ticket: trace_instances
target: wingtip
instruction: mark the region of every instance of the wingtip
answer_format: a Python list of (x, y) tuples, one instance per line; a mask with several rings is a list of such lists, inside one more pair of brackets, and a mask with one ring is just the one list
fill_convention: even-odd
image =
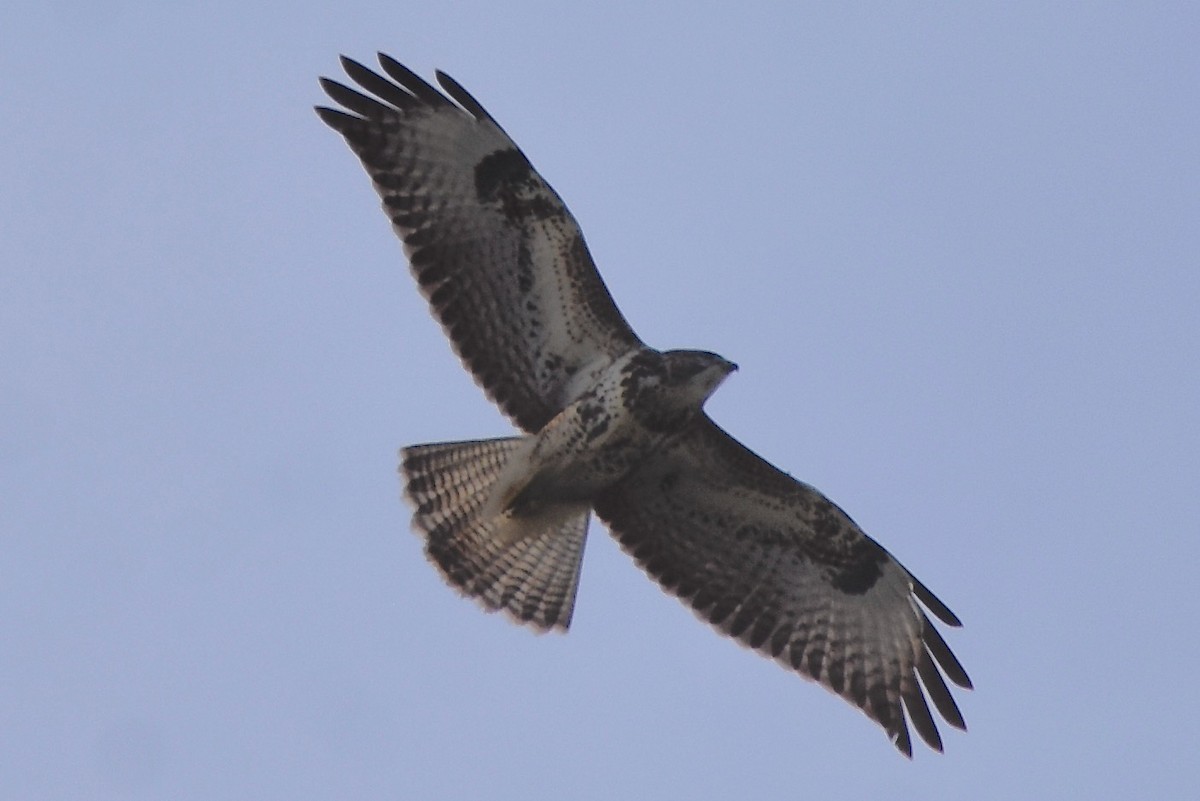
[(353, 120), (358, 119), (339, 110), (326, 106), (317, 105), (313, 107), (314, 111), (325, 124), (341, 132), (346, 120)]
[(396, 77), (398, 73), (407, 77), (418, 77), (408, 68), (396, 59), (381, 51), (377, 51), (376, 56), (381, 67), (390, 75)]
[(359, 61), (343, 54), (339, 56), (339, 62), (345, 72), (349, 75), (353, 76), (356, 70), (361, 71), (369, 70)]
[(911, 740), (907, 728), (902, 725), (900, 728), (890, 733), (890, 740), (900, 753), (903, 756), (911, 762), (913, 758), (913, 752)]
[(912, 577), (912, 591), (919, 601), (935, 615), (940, 621), (946, 625), (957, 628), (962, 626), (962, 622), (954, 612), (920, 581)]

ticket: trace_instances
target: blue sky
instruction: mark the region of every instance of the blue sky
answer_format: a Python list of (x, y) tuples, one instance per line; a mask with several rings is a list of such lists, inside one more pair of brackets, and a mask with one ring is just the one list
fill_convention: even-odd
[[(1197, 787), (1197, 481), (1200, 476), (1200, 103), (1199, 12), (1193, 4), (744, 4), (735, 12), (684, 5), (424, 3), (59, 3), (10, 8), (0, 35), (0, 343), (0, 721), (0, 787), (18, 799), (617, 798), (1187, 798)], [(442, 67), (482, 100), (574, 210), (615, 299), (648, 343), (716, 350), (742, 366), (708, 404), (711, 415), (762, 455), (829, 494), (957, 612), (966, 625), (946, 635), (978, 687), (959, 699), (971, 731), (946, 735), (946, 754), (899, 758), (880, 730), (841, 701), (716, 635), (644, 577), (600, 527), (593, 526), (572, 633), (539, 638), (454, 596), (425, 562), (399, 497), (395, 450), (404, 443), (503, 435), (510, 429), (458, 365), (419, 296), (359, 163), (311, 111), (341, 52), (367, 62), (383, 49), (426, 76)]]

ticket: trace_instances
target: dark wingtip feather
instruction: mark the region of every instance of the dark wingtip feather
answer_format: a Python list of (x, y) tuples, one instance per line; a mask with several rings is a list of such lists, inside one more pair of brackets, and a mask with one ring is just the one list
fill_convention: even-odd
[(961, 621), (944, 603), (916, 578), (912, 578), (913, 593), (923, 605), (927, 607), (937, 618), (947, 625), (955, 627), (961, 627)]
[(966, 725), (961, 713), (942, 677), (930, 656), (928, 651), (923, 651), (917, 663), (917, 672), (926, 691), (941, 715), (950, 725), (962, 730), (966, 730)]
[(388, 107), (376, 100), (329, 78), (320, 78), (319, 83), (328, 96), (342, 106), (361, 115), (366, 118), (376, 119), (385, 115), (388, 111)]
[(477, 119), (494, 121), (491, 116), (475, 98), (456, 81), (450, 76), (438, 69), (435, 74), (439, 84), (451, 98)]
[(356, 117), (339, 110), (322, 106), (315, 106), (314, 109), (323, 122), (340, 133), (344, 133), (346, 129), (356, 123), (361, 122), (361, 118)]
[(964, 668), (936, 629), (927, 618), (924, 617), (922, 638), (929, 652), (942, 670), (955, 684), (965, 689), (973, 689), (973, 685)]
[(417, 105), (417, 99), (400, 87), (356, 61), (345, 56), (341, 56), (341, 63), (348, 76), (364, 89), (399, 109), (408, 109)]
[(939, 753), (943, 751), (943, 743), (924, 696), (917, 685), (915, 680), (910, 677), (905, 680), (901, 694), (903, 701), (913, 725), (923, 740), (930, 748)]
[(902, 755), (911, 760), (913, 756), (911, 740), (907, 727), (902, 722), (899, 729), (891, 733), (892, 742)]
[(428, 105), (435, 107), (450, 105), (450, 101), (433, 87), (408, 68), (384, 53), (378, 53), (378, 60), (385, 73), (397, 82), (421, 101)]

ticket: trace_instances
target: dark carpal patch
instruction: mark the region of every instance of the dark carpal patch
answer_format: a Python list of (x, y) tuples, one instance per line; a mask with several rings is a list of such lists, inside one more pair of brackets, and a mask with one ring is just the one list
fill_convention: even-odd
[(868, 539), (863, 538), (856, 543), (846, 558), (829, 567), (826, 574), (831, 584), (840, 591), (853, 595), (862, 595), (871, 589), (882, 576), (882, 566), (888, 560), (888, 555), (880, 546)]
[(475, 167), (475, 185), (478, 198), (483, 202), (493, 201), (499, 197), (504, 187), (522, 183), (528, 183), (533, 177), (533, 169), (529, 162), (519, 150), (513, 148), (496, 151), (483, 158)]
[(475, 166), (475, 186), (478, 199), (484, 204), (499, 204), (505, 216), (518, 224), (529, 219), (540, 220), (564, 213), (563, 208), (533, 169), (526, 157), (517, 148), (495, 151), (484, 158)]

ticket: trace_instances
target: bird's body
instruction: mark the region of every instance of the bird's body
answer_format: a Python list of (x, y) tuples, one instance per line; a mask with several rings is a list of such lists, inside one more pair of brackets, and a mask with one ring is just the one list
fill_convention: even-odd
[(536, 433), (525, 438), (497, 483), (497, 489), (485, 511), (498, 512), (536, 509), (559, 502), (593, 502), (599, 493), (616, 483), (672, 437), (681, 433), (700, 410), (704, 401), (734, 367), (714, 354), (694, 352), (661, 353), (640, 347), (613, 363), (595, 383)]
[(593, 509), (646, 572), (722, 631), (844, 697), (884, 727), (902, 752), (912, 755), (905, 713), (924, 740), (938, 751), (942, 744), (925, 697), (952, 726), (965, 727), (942, 675), (966, 688), (971, 682), (921, 607), (950, 625), (960, 625), (951, 611), (825, 496), (766, 463), (719, 428), (703, 411), (703, 403), (735, 366), (707, 351), (658, 351), (641, 342), (614, 304), (565, 205), (483, 107), (453, 80), (438, 73), (445, 96), (389, 57), (379, 57), (387, 79), (345, 58), (346, 72), (374, 98), (324, 78), (325, 91), (351, 113), (319, 107), (321, 119), (343, 135), (366, 167), (411, 261), (414, 275), (460, 357), (487, 393), (525, 433), (500, 439), (411, 446), (402, 450), (402, 474), (428, 554), (449, 583), (490, 610), (501, 610), (534, 629), (568, 628), (573, 610), (589, 514)]

